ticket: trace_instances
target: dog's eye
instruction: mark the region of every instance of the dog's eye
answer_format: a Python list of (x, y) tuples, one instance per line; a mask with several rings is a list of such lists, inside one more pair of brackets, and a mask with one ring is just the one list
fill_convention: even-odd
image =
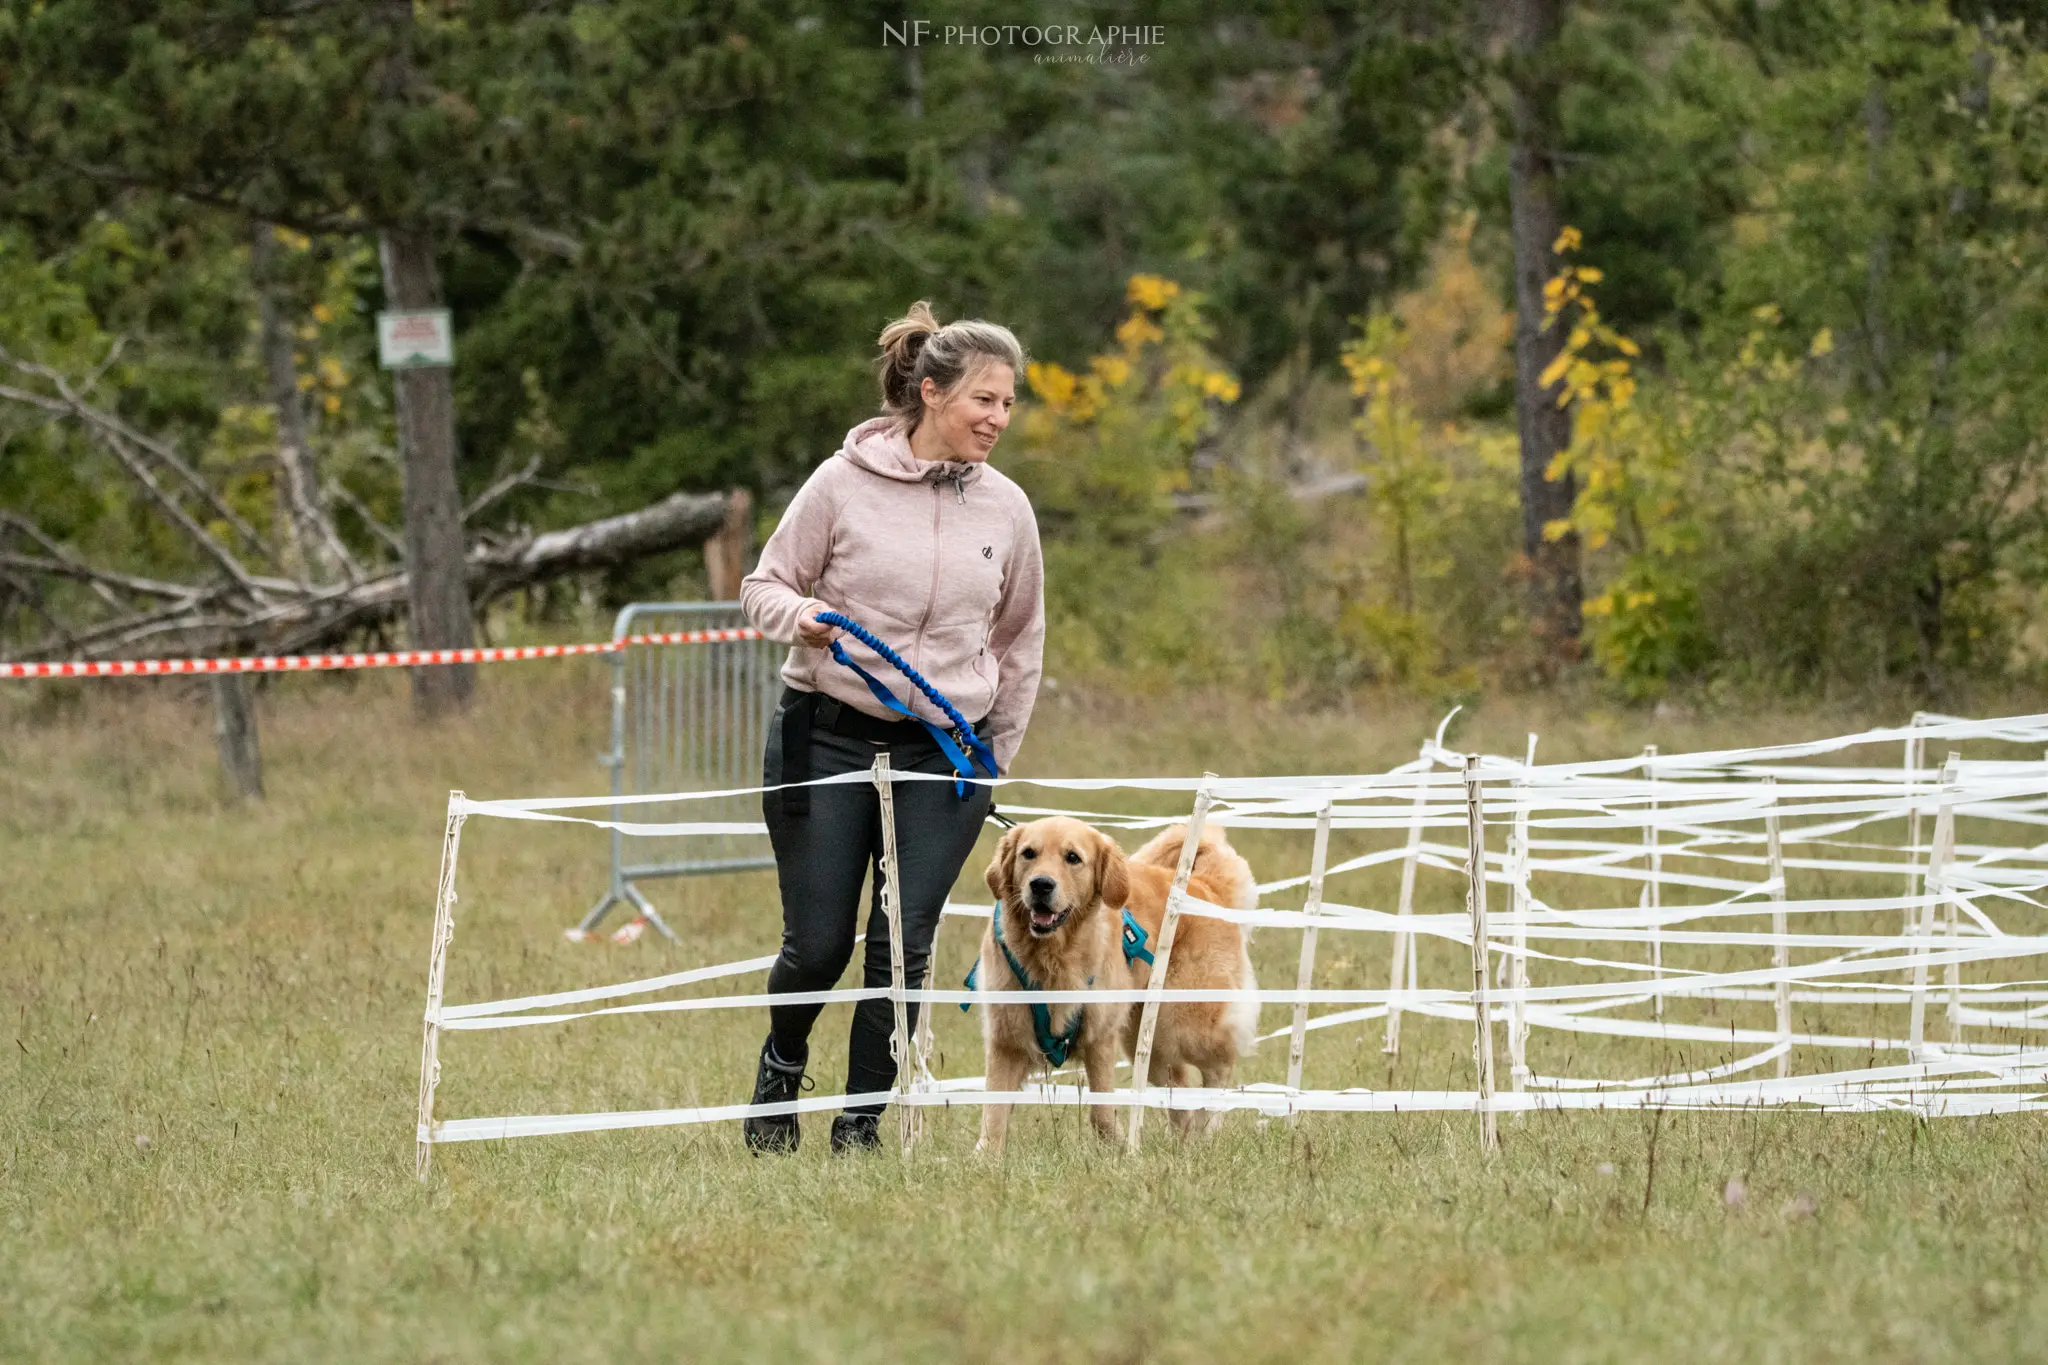
[(1032, 848), (1027, 848), (1022, 852), (1022, 857), (1027, 861), (1035, 860), (1037, 856), (1037, 850)]
[(1080, 865), (1083, 861), (1082, 855), (1078, 851), (1070, 850), (1065, 853), (1065, 860), (1068, 864), (1075, 865)]

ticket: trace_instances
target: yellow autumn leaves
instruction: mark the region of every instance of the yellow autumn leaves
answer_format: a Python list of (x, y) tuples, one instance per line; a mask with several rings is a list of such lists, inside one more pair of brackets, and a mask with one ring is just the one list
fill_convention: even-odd
[[(1142, 402), (1148, 388), (1169, 405), (1178, 434), (1192, 443), (1207, 427), (1211, 403), (1234, 403), (1240, 395), (1239, 381), (1215, 364), (1201, 344), (1210, 333), (1199, 312), (1203, 296), (1161, 276), (1141, 273), (1129, 279), (1124, 296), (1133, 309), (1115, 330), (1118, 350), (1091, 357), (1088, 372), (1078, 374), (1050, 362), (1033, 362), (1027, 369), (1028, 382), (1053, 425), (1094, 423), (1112, 404)], [(1041, 422), (1038, 435), (1049, 435)]]

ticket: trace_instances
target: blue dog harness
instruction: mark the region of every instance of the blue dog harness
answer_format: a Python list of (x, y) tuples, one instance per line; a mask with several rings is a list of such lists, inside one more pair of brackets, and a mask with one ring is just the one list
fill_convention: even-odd
[[(1058, 1034), (1052, 1030), (1050, 1008), (1044, 1004), (1035, 1002), (1030, 1005), (1037, 1046), (1051, 1066), (1058, 1067), (1064, 1064), (1079, 1040), (1085, 1020), (1085, 1010), (1077, 1011), (1070, 1025)], [(1122, 912), (1121, 945), (1127, 965), (1137, 959), (1153, 964), (1154, 954), (1148, 949), (1149, 935), (1126, 908)], [(991, 931), (1010, 968), (1027, 991), (1044, 989), (1031, 979), (1003, 939), (1000, 928), (1002, 907), (998, 903), (992, 916)], [(979, 961), (964, 979), (964, 989), (978, 991)], [(963, 1013), (970, 1011), (970, 1002), (962, 1002), (959, 1007)], [(1093, 986), (1091, 976), (1085, 985)]]

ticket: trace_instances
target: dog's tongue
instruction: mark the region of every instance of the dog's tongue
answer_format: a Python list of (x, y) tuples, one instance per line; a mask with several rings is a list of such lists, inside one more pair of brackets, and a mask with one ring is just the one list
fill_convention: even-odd
[(1030, 913), (1031, 922), (1036, 926), (1044, 927), (1054, 924), (1059, 917), (1055, 910), (1042, 910), (1034, 908)]

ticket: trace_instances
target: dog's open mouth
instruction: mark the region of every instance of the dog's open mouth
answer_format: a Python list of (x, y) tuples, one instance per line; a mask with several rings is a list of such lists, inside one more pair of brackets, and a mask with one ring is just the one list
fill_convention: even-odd
[(1044, 936), (1056, 931), (1068, 917), (1070, 909), (1054, 909), (1050, 907), (1028, 906), (1029, 930), (1035, 936)]

